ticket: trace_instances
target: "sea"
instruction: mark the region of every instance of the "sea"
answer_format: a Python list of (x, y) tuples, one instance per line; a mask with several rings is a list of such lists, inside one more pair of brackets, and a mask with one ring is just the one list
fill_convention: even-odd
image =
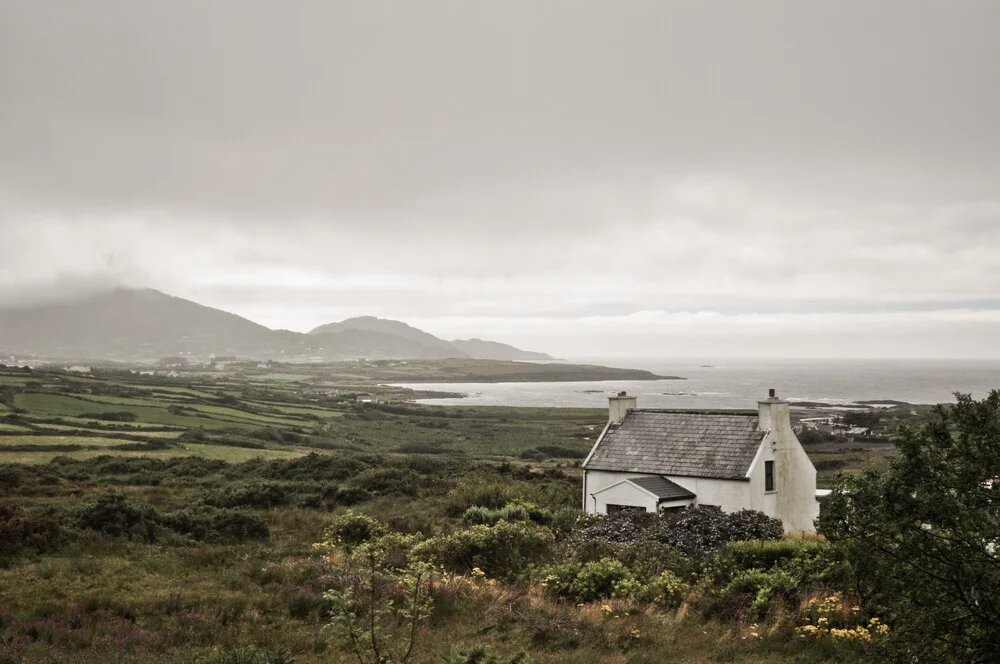
[(627, 368), (644, 369), (659, 375), (680, 376), (683, 380), (465, 383), (400, 383), (403, 387), (465, 394), (463, 398), (422, 399), (422, 403), (445, 405), (575, 407), (607, 408), (607, 397), (622, 391), (637, 397), (639, 408), (698, 408), (739, 409), (756, 408), (756, 402), (767, 396), (769, 388), (774, 388), (778, 396), (794, 402), (816, 402), (834, 407), (865, 401), (896, 401), (917, 404), (952, 403), (955, 391), (979, 398), (1000, 387), (1000, 360), (750, 360), (720, 360), (614, 359), (584, 358), (572, 362)]

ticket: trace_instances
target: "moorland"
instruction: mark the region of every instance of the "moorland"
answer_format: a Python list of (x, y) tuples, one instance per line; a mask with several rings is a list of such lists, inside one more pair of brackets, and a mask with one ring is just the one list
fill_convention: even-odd
[[(114, 369), (92, 375), (0, 367), (0, 657), (0, 662), (507, 662), (793, 662), (854, 661), (884, 637), (883, 627), (855, 595), (844, 553), (820, 538), (782, 538), (780, 525), (758, 514), (725, 515), (703, 508), (671, 520), (624, 515), (619, 519), (594, 519), (580, 513), (580, 464), (607, 418), (604, 410), (581, 409), (423, 406), (404, 402), (358, 403), (350, 381), (320, 390), (315, 375), (276, 370), (227, 374), (182, 373), (172, 378)], [(883, 439), (872, 443), (838, 441), (818, 433), (806, 444), (827, 487), (837, 475), (890, 464), (893, 427), (919, 411), (905, 407), (882, 414)]]

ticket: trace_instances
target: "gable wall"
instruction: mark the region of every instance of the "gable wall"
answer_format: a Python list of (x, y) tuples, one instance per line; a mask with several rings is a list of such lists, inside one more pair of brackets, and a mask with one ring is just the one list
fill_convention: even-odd
[[(717, 505), (725, 511), (736, 511), (746, 508), (750, 499), (750, 483), (737, 480), (726, 480), (672, 476), (664, 476), (698, 496), (694, 504), (704, 504)], [(625, 479), (643, 477), (658, 476), (647, 474), (591, 470), (585, 471), (584, 482), (584, 500), (583, 509), (592, 514), (606, 514), (606, 504), (631, 504), (629, 503), (617, 503), (607, 497), (614, 491), (607, 491), (596, 497), (592, 495)], [(649, 510), (655, 509), (656, 499), (649, 497), (653, 507)]]
[(594, 513), (601, 514), (607, 514), (607, 504), (641, 507), (648, 512), (656, 512), (657, 499), (648, 493), (628, 483), (622, 481), (626, 477), (620, 477), (615, 480), (618, 484), (601, 492), (592, 498), (590, 502), (594, 505)]

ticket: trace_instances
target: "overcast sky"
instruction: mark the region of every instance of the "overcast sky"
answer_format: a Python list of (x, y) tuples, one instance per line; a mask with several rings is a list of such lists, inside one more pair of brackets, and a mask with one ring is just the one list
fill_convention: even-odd
[(301, 330), (362, 313), (401, 319), (445, 338), (483, 336), (563, 356), (1000, 357), (1000, 4), (994, 0), (775, 2), (560, 1), (446, 2), (139, 2), (0, 0), (0, 301), (7, 303), (116, 285), (147, 286), (235, 312), (266, 325)]

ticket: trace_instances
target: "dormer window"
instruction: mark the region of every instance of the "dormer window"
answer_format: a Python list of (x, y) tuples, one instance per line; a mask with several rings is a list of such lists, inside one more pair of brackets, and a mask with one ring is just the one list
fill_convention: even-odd
[(765, 491), (775, 491), (774, 474), (774, 460), (769, 460), (765, 462)]

